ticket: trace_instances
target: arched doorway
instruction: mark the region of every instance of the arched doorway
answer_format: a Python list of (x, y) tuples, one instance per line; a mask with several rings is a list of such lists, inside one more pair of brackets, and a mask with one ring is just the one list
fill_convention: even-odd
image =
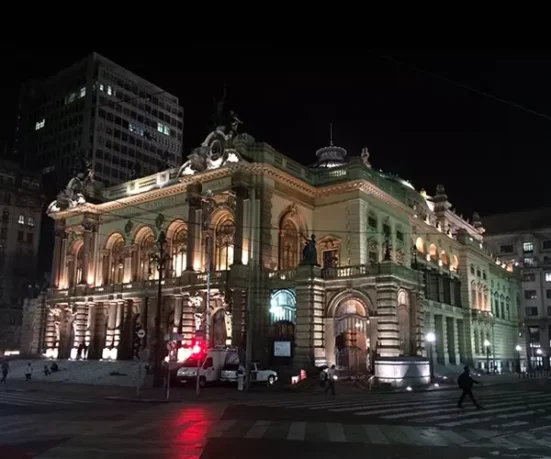
[(335, 358), (336, 365), (340, 369), (361, 372), (371, 369), (371, 350), (370, 341), (371, 331), (367, 308), (362, 300), (354, 297), (350, 297), (341, 302), (336, 308), (334, 316)]

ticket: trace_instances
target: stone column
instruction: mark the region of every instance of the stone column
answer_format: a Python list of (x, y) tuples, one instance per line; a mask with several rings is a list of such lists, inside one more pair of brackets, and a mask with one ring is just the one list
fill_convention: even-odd
[(134, 315), (133, 313), (134, 305), (132, 300), (127, 300), (122, 303), (119, 303), (119, 306), (122, 311), (122, 325), (121, 342), (119, 346), (119, 359), (130, 359), (132, 356), (132, 351), (134, 338), (133, 333), (133, 327)]
[(197, 218), (197, 212), (201, 207), (201, 198), (200, 200), (201, 187), (201, 183), (192, 183), (187, 188), (188, 216), (188, 232), (186, 252), (186, 271), (194, 271), (194, 264), (196, 260), (196, 245), (198, 234), (200, 233), (199, 222)]
[(461, 365), (461, 352), (459, 344), (459, 333), (458, 320), (455, 318), (452, 319), (451, 327), (453, 331), (453, 341), (454, 355), (454, 359), (451, 359), (451, 355), (450, 357), (451, 363), (457, 365)]
[(190, 299), (190, 294), (184, 294), (181, 299), (182, 321), (182, 333), (184, 336), (183, 347), (190, 347), (195, 336), (195, 309), (193, 304)]
[(234, 188), (236, 196), (235, 219), (234, 249), (233, 260), (233, 264), (238, 265), (242, 264), (244, 236), (244, 201), (248, 195), (247, 189), (243, 185), (239, 185)]
[(232, 303), (233, 303), (232, 314), (232, 345), (242, 349), (243, 343), (243, 334), (244, 330), (243, 327), (244, 315), (246, 308), (246, 293), (243, 289), (237, 288), (232, 291), (233, 298)]
[(377, 287), (377, 294), (378, 340), (379, 344), (377, 349), (380, 357), (396, 357), (400, 355), (399, 328), (397, 318), (397, 295), (398, 287), (393, 284), (379, 284)]
[(82, 275), (81, 284), (88, 285), (88, 276), (90, 265), (90, 255), (92, 243), (92, 230), (93, 228), (91, 223), (86, 220), (83, 223), (83, 232), (84, 230), (83, 239), (83, 258)]
[(95, 338), (96, 321), (95, 316), (97, 308), (95, 303), (88, 303), (88, 309), (87, 322), (85, 334), (85, 344), (89, 349), (87, 358), (90, 356), (90, 351)]
[(327, 365), (331, 365), (336, 364), (335, 345), (335, 318), (324, 318), (325, 328), (325, 343), (326, 357)]
[(46, 349), (53, 349), (56, 345), (56, 330), (55, 323), (54, 304), (48, 307), (45, 329), (45, 339)]
[(95, 311), (94, 314), (94, 334), (92, 335), (91, 348), (89, 352), (89, 358), (94, 358), (99, 359), (103, 358), (103, 351), (107, 344), (107, 329), (106, 325), (107, 318), (106, 309), (109, 305), (105, 303), (95, 303), (94, 306)]
[[(87, 304), (83, 302), (82, 303), (78, 302), (76, 307), (75, 326), (75, 339), (73, 344), (72, 342), (72, 347), (78, 349), (80, 345), (84, 345), (86, 336), (86, 330), (88, 322), (88, 308)], [(80, 358), (80, 354), (75, 357)]]
[(262, 267), (270, 269), (272, 260), (272, 212), (273, 190), (265, 185), (257, 189), (256, 197), (260, 199), (260, 205), (258, 222), (259, 228), (258, 233), (259, 237), (255, 241), (259, 241), (260, 257), (260, 267)]
[(411, 314), (410, 319), (411, 319), (412, 355), (416, 355), (421, 356), (425, 355), (424, 322), (424, 303), (425, 299), (423, 290), (411, 293)]
[(55, 238), (53, 255), (52, 274), (52, 283), (54, 288), (61, 288), (63, 271), (64, 255), (66, 234), (65, 231), (64, 221), (56, 221), (55, 230)]
[(299, 265), (296, 271), (296, 301), (295, 355), (294, 362), (298, 365), (310, 367), (312, 365), (322, 365), (326, 363), (324, 310), (323, 293), (323, 282), (321, 278), (321, 271), (319, 267), (308, 265)]
[(435, 316), (436, 336), (436, 346), (438, 354), (438, 362), (443, 365), (448, 365), (450, 362), (448, 350), (448, 337), (447, 324), (446, 317), (440, 315)]
[(455, 291), (455, 282), (456, 282), (454, 278), (450, 276), (449, 280), (450, 298), (450, 304), (454, 306), (456, 305), (456, 300), (455, 296), (456, 292)]

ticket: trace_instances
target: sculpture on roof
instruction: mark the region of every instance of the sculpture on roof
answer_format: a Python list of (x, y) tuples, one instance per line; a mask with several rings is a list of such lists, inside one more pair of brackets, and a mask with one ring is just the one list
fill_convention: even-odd
[(75, 207), (86, 202), (86, 196), (93, 195), (95, 183), (94, 176), (94, 170), (91, 162), (88, 157), (84, 155), (80, 155), (76, 163), (74, 171), (74, 176), (69, 181), (65, 189), (58, 194), (57, 199), (50, 204), (48, 211), (57, 211)]
[(188, 159), (180, 168), (178, 175), (188, 175), (225, 166), (231, 163), (236, 163), (241, 160), (241, 156), (235, 148), (235, 140), (238, 136), (238, 129), (242, 122), (234, 110), (229, 110), (226, 114), (225, 109), (226, 90), (225, 87), (223, 96), (219, 101), (215, 102), (215, 111), (213, 117), (213, 129), (207, 136), (201, 145), (193, 150)]
[(369, 158), (370, 154), (367, 147), (363, 147), (361, 151), (361, 158), (363, 162), (366, 167), (371, 168), (371, 163), (370, 165)]

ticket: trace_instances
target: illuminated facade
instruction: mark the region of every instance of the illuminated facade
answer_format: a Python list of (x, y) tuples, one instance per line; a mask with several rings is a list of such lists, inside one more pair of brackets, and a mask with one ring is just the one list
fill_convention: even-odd
[[(183, 333), (184, 337), (172, 357), (185, 355), (197, 330), (205, 330), (208, 316), (210, 345), (244, 345), (245, 327), (251, 326), (253, 358), (265, 361), (281, 359), (298, 365), (334, 363), (343, 368), (366, 372), (378, 357), (425, 356), (425, 333), (433, 330), (436, 336), (434, 360), (444, 365), (474, 364), (482, 367), (486, 361), (485, 339), (490, 339), (492, 359), (500, 368), (513, 369), (518, 333), (517, 306), (518, 276), (497, 265), (483, 250), (483, 230), (478, 222), (470, 224), (452, 212), (442, 186), (432, 198), (397, 177), (373, 170), (367, 150), (347, 161), (345, 150), (332, 145), (318, 151), (318, 163), (307, 168), (245, 134), (236, 135), (236, 118), (230, 128), (214, 130), (181, 167), (125, 183), (103, 191), (105, 202), (93, 205), (80, 195), (61, 207), (55, 201), (48, 212), (56, 221), (53, 287), (47, 301), (49, 310), (45, 327), (44, 353), (65, 358), (77, 356), (83, 348), (87, 358), (130, 358), (136, 329), (147, 328), (146, 348), (153, 344), (158, 276), (156, 240), (161, 232), (166, 233), (168, 258), (162, 283), (162, 331)], [(505, 287), (504, 315), (494, 316), (491, 283), (494, 279)], [(316, 236), (317, 264), (305, 262), (305, 242), (312, 246), (311, 234)], [(211, 264), (211, 290), (210, 311), (206, 305), (208, 259)], [(291, 341), (291, 356), (277, 355), (280, 342)]]

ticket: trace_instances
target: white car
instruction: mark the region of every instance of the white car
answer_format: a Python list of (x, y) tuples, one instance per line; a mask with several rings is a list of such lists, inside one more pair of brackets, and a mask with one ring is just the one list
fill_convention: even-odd
[[(278, 379), (277, 372), (273, 370), (267, 369), (261, 370), (258, 363), (251, 363), (251, 383), (260, 382), (265, 382), (271, 385), (275, 383)], [(245, 375), (245, 367), (240, 364), (238, 365), (227, 365), (221, 372), (221, 380), (227, 382), (237, 382), (238, 374), (242, 374)]]

